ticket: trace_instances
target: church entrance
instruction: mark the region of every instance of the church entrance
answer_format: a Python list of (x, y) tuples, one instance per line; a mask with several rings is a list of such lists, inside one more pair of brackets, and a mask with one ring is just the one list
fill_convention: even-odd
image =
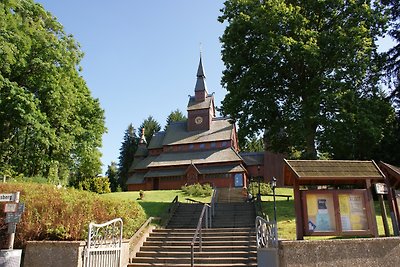
[(157, 177), (158, 178), (153, 178), (153, 190), (159, 190), (159, 178)]
[(237, 173), (236, 175), (235, 173), (234, 180), (234, 186), (237, 187), (243, 187), (243, 174), (241, 173)]

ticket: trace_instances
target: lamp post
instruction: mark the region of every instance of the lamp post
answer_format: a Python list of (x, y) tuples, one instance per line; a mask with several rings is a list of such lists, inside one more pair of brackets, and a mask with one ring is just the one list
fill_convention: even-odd
[(275, 189), (277, 184), (276, 182), (276, 178), (272, 176), (271, 185), (273, 193), (274, 212), (274, 229), (275, 241), (276, 243), (278, 238), (277, 233), (277, 221), (276, 210), (276, 206)]
[(260, 172), (260, 165), (257, 165), (258, 177), (258, 193), (257, 197), (258, 201), (261, 201), (260, 184), (260, 179), (261, 181)]

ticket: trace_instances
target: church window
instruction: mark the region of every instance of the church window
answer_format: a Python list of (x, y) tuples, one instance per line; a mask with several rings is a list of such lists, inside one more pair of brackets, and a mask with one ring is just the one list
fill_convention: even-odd
[(205, 144), (203, 143), (202, 142), (199, 146), (200, 149), (204, 149), (205, 148)]

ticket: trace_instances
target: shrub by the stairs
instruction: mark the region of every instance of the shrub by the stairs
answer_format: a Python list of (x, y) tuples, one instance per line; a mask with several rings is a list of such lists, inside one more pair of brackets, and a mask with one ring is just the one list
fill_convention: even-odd
[[(146, 216), (141, 206), (132, 201), (119, 201), (102, 197), (97, 194), (79, 190), (62, 188), (58, 189), (53, 185), (29, 183), (6, 183), (0, 185), (0, 193), (10, 193), (20, 191), (20, 202), (25, 203), (25, 211), (20, 222), (17, 225), (15, 247), (23, 247), (26, 241), (35, 240), (85, 240), (87, 237), (88, 226), (90, 222), (102, 223), (118, 217), (122, 218), (124, 223), (124, 238), (130, 238), (145, 220)], [(0, 246), (4, 247), (7, 233), (7, 227), (4, 221), (5, 215), (2, 208), (0, 214), (0, 241)]]
[(197, 197), (202, 197), (211, 196), (213, 188), (208, 184), (204, 184), (202, 185), (198, 183), (195, 184), (191, 185), (186, 185), (181, 188), (187, 195)]

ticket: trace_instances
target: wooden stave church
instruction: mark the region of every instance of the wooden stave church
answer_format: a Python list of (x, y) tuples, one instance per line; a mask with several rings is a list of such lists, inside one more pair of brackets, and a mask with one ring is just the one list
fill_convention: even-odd
[[(263, 152), (239, 153), (237, 133), (236, 127), (227, 117), (215, 117), (214, 94), (208, 93), (202, 60), (201, 56), (197, 72), (197, 79), (194, 91), (194, 96), (190, 96), (187, 108), (188, 121), (172, 122), (165, 131), (155, 133), (148, 145), (142, 131), (138, 147), (132, 164), (128, 172), (127, 187), (129, 191), (148, 190), (162, 190), (179, 189), (184, 185), (198, 183), (202, 184), (208, 183), (215, 187), (248, 187), (249, 177), (260, 177), (261, 181), (265, 181), (264, 177), (274, 175), (274, 173), (270, 174), (264, 168), (265, 160), (271, 160), (271, 155), (267, 155)], [(279, 167), (275, 176), (280, 176), (282, 160), (281, 156), (272, 155), (278, 163)]]

